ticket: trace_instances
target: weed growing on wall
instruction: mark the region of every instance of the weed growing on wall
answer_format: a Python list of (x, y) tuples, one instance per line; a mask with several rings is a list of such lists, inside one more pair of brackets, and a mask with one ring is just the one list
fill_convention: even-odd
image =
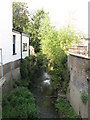
[(81, 99), (84, 104), (86, 104), (88, 100), (88, 96), (85, 91), (81, 93)]

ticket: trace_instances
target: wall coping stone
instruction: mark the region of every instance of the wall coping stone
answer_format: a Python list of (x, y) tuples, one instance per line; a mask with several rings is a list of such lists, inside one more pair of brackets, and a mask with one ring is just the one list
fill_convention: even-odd
[(67, 53), (68, 56), (69, 54), (75, 56), (86, 59), (90, 60), (90, 57), (84, 55), (78, 54), (73, 53), (68, 51), (68, 55)]

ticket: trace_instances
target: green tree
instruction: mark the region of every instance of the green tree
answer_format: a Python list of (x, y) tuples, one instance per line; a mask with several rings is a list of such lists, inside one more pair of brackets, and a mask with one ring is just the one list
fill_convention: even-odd
[(29, 14), (28, 9), (26, 8), (28, 8), (26, 3), (20, 2), (15, 2), (14, 0), (13, 4), (12, 9), (13, 7), (13, 28), (22, 32), (24, 32), (27, 28), (28, 30), (29, 20), (29, 16), (28, 18)]
[(66, 88), (68, 84), (69, 80), (69, 73), (67, 67), (67, 56), (66, 52), (68, 47), (72, 45), (72, 43), (73, 43), (77, 42), (78, 38), (74, 31), (73, 32), (69, 24), (67, 27), (63, 27), (62, 29), (58, 30), (57, 30), (53, 27), (50, 25), (50, 22), (49, 17), (45, 18), (41, 23), (40, 35), (41, 37), (41, 43), (40, 41), (42, 53), (46, 55), (48, 60), (49, 60), (51, 67), (51, 74), (53, 78), (53, 84), (52, 84), (55, 89), (57, 87), (57, 83), (60, 82), (62, 82), (59, 84), (61, 84), (64, 91), (66, 91)]
[(42, 20), (43, 22), (44, 17), (45, 19), (46, 14), (42, 8), (41, 10), (37, 10), (32, 16), (30, 23), (29, 29), (28, 30), (30, 31), (28, 31), (30, 35), (30, 45), (32, 45), (34, 47), (35, 51), (35, 52), (39, 52), (40, 50), (40, 42), (41, 40), (39, 34), (41, 25), (40, 24)]

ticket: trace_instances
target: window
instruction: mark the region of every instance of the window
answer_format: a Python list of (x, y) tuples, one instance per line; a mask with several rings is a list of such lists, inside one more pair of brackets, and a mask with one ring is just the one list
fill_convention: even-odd
[(13, 55), (16, 55), (16, 37), (17, 36), (13, 35)]
[(23, 51), (27, 51), (27, 43), (23, 43)]

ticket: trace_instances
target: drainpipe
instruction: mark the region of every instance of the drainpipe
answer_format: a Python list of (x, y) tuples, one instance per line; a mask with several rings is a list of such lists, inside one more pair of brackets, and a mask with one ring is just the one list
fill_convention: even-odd
[(21, 36), (21, 64), (22, 62), (22, 32), (20, 32)]

